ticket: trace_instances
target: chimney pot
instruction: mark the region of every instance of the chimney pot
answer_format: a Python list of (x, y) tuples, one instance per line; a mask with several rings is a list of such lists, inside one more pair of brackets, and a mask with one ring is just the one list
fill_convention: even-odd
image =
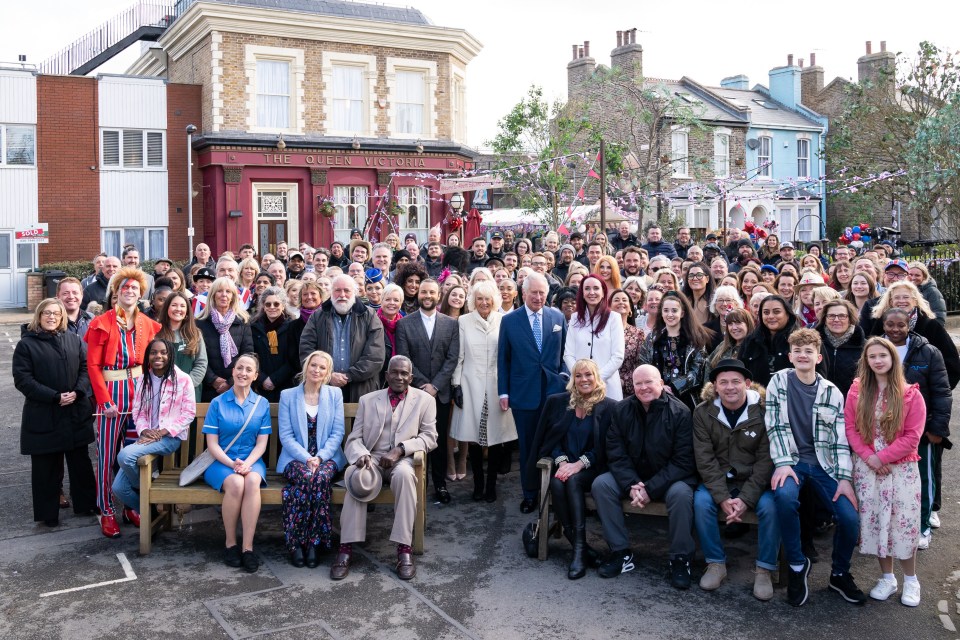
[(787, 66), (793, 66), (794, 61), (794, 57), (793, 54), (788, 54), (787, 59)]
[(880, 44), (880, 48), (881, 52), (886, 52), (886, 41), (881, 41)]
[(578, 58), (583, 58), (584, 56), (584, 51), (582, 47), (579, 47), (578, 54)]
[(872, 42), (870, 41), (866, 41), (866, 54), (869, 55), (872, 53)]
[(576, 44), (572, 45), (572, 59), (575, 60), (578, 58), (578, 47)]
[(816, 62), (815, 53), (810, 53), (810, 66), (816, 66)]
[(803, 58), (799, 58), (798, 61), (798, 66), (801, 68), (805, 67), (804, 66), (804, 60)]
[(617, 40), (617, 46), (618, 48), (622, 46), (623, 35), (623, 31), (619, 30), (616, 32)]
[(638, 30), (637, 28), (633, 28), (632, 30), (631, 28), (631, 44), (635, 44), (636, 42), (636, 34)]
[(584, 43), (583, 48), (585, 57), (589, 57), (590, 55), (589, 49), (590, 45), (590, 41), (584, 41)]

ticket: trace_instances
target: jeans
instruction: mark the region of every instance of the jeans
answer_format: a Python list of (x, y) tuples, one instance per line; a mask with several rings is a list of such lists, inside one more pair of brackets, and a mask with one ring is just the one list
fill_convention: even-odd
[(113, 491), (127, 508), (139, 510), (140, 506), (139, 485), (140, 487), (138, 459), (145, 455), (152, 454), (163, 456), (170, 454), (178, 450), (181, 444), (181, 440), (165, 435), (161, 440), (145, 444), (133, 444), (123, 447), (117, 455), (119, 469), (112, 486)]
[(820, 466), (801, 462), (792, 467), (801, 485), (788, 477), (783, 486), (775, 490), (774, 495), (783, 542), (788, 562), (792, 565), (799, 565), (805, 562), (800, 540), (799, 499), (800, 486), (809, 481), (824, 503), (832, 508), (836, 523), (833, 545), (832, 565), (833, 573), (838, 574), (849, 572), (852, 554), (859, 537), (859, 517), (857, 511), (849, 500), (843, 495), (836, 501), (832, 500), (837, 490), (838, 482), (828, 475)]
[[(706, 562), (711, 563), (725, 563), (726, 558), (720, 534), (718, 515), (720, 508), (707, 488), (701, 483), (694, 496), (695, 525)], [(756, 512), (759, 520), (758, 533), (758, 552), (756, 566), (772, 571), (778, 570), (777, 561), (781, 537), (773, 491), (768, 490), (762, 494), (756, 506)]]

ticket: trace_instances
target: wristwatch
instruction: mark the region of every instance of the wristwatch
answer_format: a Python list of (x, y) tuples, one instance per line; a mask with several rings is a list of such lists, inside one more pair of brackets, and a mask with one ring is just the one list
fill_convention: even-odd
[(402, 442), (397, 445), (401, 450), (403, 456), (405, 457), (406, 456), (406, 452), (404, 444)]

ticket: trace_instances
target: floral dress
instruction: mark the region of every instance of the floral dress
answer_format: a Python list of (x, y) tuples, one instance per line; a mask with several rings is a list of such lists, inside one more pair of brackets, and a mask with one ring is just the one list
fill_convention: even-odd
[[(291, 552), (298, 548), (313, 546), (327, 551), (332, 545), (332, 527), (331, 504), (332, 482), (338, 471), (337, 463), (333, 460), (322, 461), (315, 473), (310, 473), (306, 464), (296, 460), (287, 463), (282, 475), (290, 483), (282, 489), (282, 519), (287, 550)], [(317, 416), (307, 413), (308, 452), (312, 456), (316, 456), (318, 451), (317, 430)]]
[[(854, 456), (854, 485), (859, 504), (860, 526), (860, 553), (882, 557), (895, 557), (902, 560), (911, 558), (917, 549), (920, 531), (921, 504), (920, 500), (921, 482), (917, 462), (902, 462), (889, 465), (890, 473), (883, 476), (876, 474), (859, 456)], [(879, 430), (879, 419), (874, 420), (874, 447), (878, 452), (888, 446)], [(882, 400), (878, 400), (875, 416), (880, 416), (882, 408)]]
[(623, 397), (628, 398), (634, 394), (633, 381), (633, 371), (641, 364), (640, 357), (640, 351), (644, 341), (645, 337), (643, 330), (635, 326), (628, 324), (625, 328), (625, 341), (624, 360), (620, 370), (620, 376), (623, 392)]

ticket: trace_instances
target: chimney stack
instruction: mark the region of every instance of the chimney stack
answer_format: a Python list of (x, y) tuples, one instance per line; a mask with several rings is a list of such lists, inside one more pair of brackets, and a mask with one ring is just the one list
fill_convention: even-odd
[(595, 61), (590, 55), (590, 45), (589, 41), (584, 41), (582, 45), (572, 44), (573, 58), (567, 65), (568, 79), (568, 100), (572, 101), (585, 96), (585, 89), (595, 69)]
[(801, 103), (816, 110), (819, 106), (819, 95), (823, 88), (824, 84), (824, 72), (822, 68), (817, 66), (815, 53), (809, 53), (810, 66), (801, 69)]
[(636, 37), (637, 29), (633, 28), (618, 32), (617, 46), (611, 53), (611, 68), (619, 68), (628, 73), (636, 80), (642, 79), (642, 56), (643, 50), (642, 46), (636, 43)]
[(872, 42), (870, 41), (866, 41), (866, 55), (870, 55), (872, 52)]
[(790, 108), (795, 108), (797, 104), (801, 102), (801, 85), (800, 81), (801, 71), (793, 64), (794, 60), (793, 54), (789, 54), (787, 58), (787, 65), (774, 68), (769, 71), (769, 88), (772, 98)]
[(793, 66), (794, 62), (794, 58), (793, 54), (788, 54), (787, 59), (787, 66)]
[(590, 57), (590, 50), (589, 52), (590, 42), (588, 41), (584, 41), (583, 48), (584, 56), (586, 57)]
[(886, 50), (886, 41), (880, 41), (880, 51), (873, 53), (871, 43), (867, 41), (867, 54), (858, 59), (858, 81), (862, 84), (867, 83), (887, 94), (892, 101), (896, 95), (895, 80), (896, 54)]

